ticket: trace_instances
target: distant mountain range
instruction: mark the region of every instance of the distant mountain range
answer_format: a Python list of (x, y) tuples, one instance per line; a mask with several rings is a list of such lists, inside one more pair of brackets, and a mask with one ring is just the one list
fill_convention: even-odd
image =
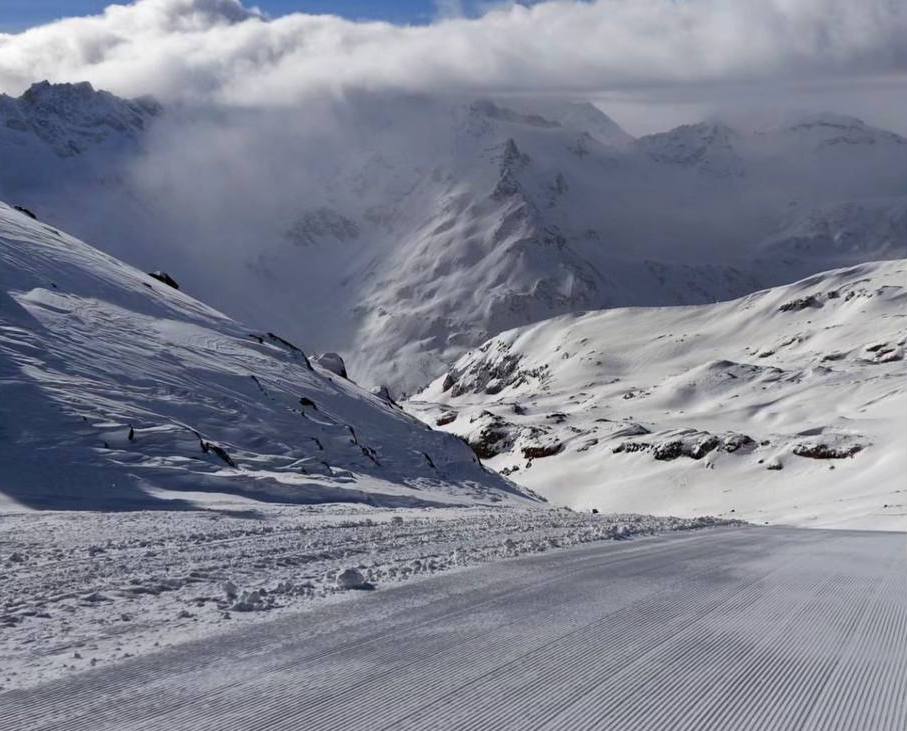
[[(244, 110), (163, 109), (150, 100), (125, 101), (87, 86), (41, 84), (16, 99), (0, 97), (0, 194), (143, 269), (167, 269), (191, 292), (233, 316), (279, 330), (308, 350), (339, 350), (355, 380), (367, 385), (387, 384), (394, 395), (412, 393), (446, 370), (458, 357), (501, 331), (577, 311), (624, 306), (691, 305), (725, 300), (827, 269), (907, 255), (907, 139), (840, 115), (798, 115), (771, 121), (705, 122), (635, 139), (592, 104), (520, 99), (351, 98), (328, 120), (273, 109), (266, 125), (244, 125)], [(311, 149), (322, 146), (323, 157), (312, 163)]]

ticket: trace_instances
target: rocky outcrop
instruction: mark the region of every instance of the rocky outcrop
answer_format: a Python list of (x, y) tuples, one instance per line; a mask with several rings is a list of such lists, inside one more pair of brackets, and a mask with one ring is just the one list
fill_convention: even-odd
[(814, 459), (843, 459), (852, 457), (856, 454), (863, 450), (863, 446), (859, 444), (843, 445), (832, 445), (819, 442), (817, 443), (803, 443), (795, 445), (792, 450), (793, 454), (802, 457)]
[(814, 295), (803, 297), (784, 303), (778, 307), (778, 311), (785, 312), (800, 311), (811, 308), (820, 308), (824, 305), (819, 298)]
[(650, 452), (655, 459), (661, 461), (670, 461), (683, 457), (699, 460), (716, 450), (733, 453), (755, 447), (755, 441), (747, 435), (738, 433), (730, 433), (720, 436), (701, 431), (691, 430), (679, 432), (669, 433), (659, 440), (643, 441), (623, 441), (611, 450), (615, 453), (631, 453), (643, 451)]
[(149, 276), (179, 291), (180, 287), (176, 280), (167, 273), (162, 271), (149, 272)]
[(315, 364), (328, 371), (345, 379), (349, 378), (345, 363), (342, 357), (338, 354), (334, 352), (329, 352), (316, 355), (312, 359)]

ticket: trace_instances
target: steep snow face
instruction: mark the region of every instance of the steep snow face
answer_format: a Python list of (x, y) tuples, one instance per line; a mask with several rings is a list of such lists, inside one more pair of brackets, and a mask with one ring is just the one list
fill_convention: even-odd
[(720, 514), (758, 521), (903, 530), (907, 527), (907, 444), (907, 365), (903, 359), (907, 333), (907, 259), (836, 270), (725, 303), (694, 307), (620, 309), (559, 318), (501, 334), (467, 355), (405, 407), (429, 422), (466, 438), (488, 464), (556, 502), (574, 507), (690, 514)]
[(245, 327), (173, 288), (1, 203), (0, 203), (0, 440), (0, 500), (27, 506), (73, 509), (109, 509), (192, 505), (184, 491), (227, 493), (273, 502), (349, 501), (396, 505), (526, 502), (529, 494), (480, 467), (470, 449), (457, 438), (430, 430), (395, 406), (310, 363), (303, 351), (278, 335)]
[[(167, 270), (185, 290), (258, 329), (279, 329), (306, 350), (341, 354), (353, 379), (364, 386), (387, 385), (395, 398), (421, 388), (463, 353), (501, 331), (562, 314), (605, 307), (699, 304), (725, 300), (809, 274), (874, 258), (907, 256), (907, 240), (897, 225), (897, 200), (902, 200), (907, 146), (901, 137), (836, 115), (802, 115), (767, 124), (706, 122), (635, 140), (599, 109), (589, 104), (535, 99), (477, 100), (366, 96), (350, 98), (331, 110), (249, 112), (176, 109), (157, 114), (143, 102), (124, 102), (85, 87), (39, 85), (11, 106), (32, 109), (28, 97), (45, 98), (49, 116), (68, 131), (54, 136), (57, 147), (75, 139), (81, 154), (64, 157), (29, 128), (1, 133), (0, 194), (146, 271)], [(828, 236), (814, 225), (828, 219)]]

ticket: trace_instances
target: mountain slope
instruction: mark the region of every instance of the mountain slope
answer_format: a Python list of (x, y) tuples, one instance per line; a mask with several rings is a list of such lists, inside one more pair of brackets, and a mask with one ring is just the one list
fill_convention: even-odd
[(396, 407), (311, 364), (302, 351), (275, 334), (248, 329), (157, 279), (146, 275), (6, 205), (0, 206), (0, 495), (27, 506), (85, 509), (191, 505), (194, 492), (219, 492), (279, 502), (353, 501), (387, 505), (527, 501), (515, 486), (481, 468), (462, 441), (428, 429)]
[[(471, 347), (504, 330), (570, 312), (610, 307), (700, 304), (724, 300), (820, 271), (879, 258), (907, 257), (902, 220), (907, 143), (902, 137), (840, 115), (797, 115), (767, 123), (713, 120), (635, 139), (593, 105), (546, 99), (473, 100), (422, 96), (352, 95), (339, 102), (311, 105), (302, 116), (289, 109), (257, 110), (178, 108), (160, 110), (150, 102), (120, 100), (82, 85), (37, 85), (21, 98), (0, 104), (1, 198), (17, 202), (136, 267), (171, 271), (189, 291), (237, 319), (284, 332), (308, 351), (339, 351), (355, 379), (367, 386), (387, 384), (396, 396), (421, 388)], [(48, 138), (20, 120), (47, 120), (56, 133)], [(68, 154), (74, 139), (80, 154)]]
[(907, 259), (831, 271), (730, 302), (696, 307), (621, 309), (558, 318), (501, 334), (460, 359), (451, 370), (406, 405), (411, 412), (469, 440), (490, 465), (555, 501), (576, 507), (688, 514), (726, 514), (757, 521), (899, 529), (907, 528), (907, 442), (907, 365), (903, 359), (907, 332)]

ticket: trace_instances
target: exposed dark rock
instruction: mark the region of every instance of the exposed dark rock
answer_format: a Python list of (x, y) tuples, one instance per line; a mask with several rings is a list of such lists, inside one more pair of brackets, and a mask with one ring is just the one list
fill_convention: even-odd
[(733, 433), (724, 437), (722, 441), (722, 449), (728, 453), (732, 453), (742, 449), (751, 448), (756, 447), (756, 441), (747, 435), (738, 433)]
[(755, 441), (745, 434), (733, 433), (720, 437), (704, 432), (691, 431), (659, 442), (631, 441), (625, 441), (613, 448), (612, 453), (630, 453), (642, 451), (651, 451), (654, 458), (661, 461), (669, 461), (685, 456), (698, 461), (717, 449), (732, 453), (755, 446)]
[(625, 441), (613, 448), (612, 453), (631, 453), (645, 451), (652, 447), (651, 443), (641, 442)]
[(796, 444), (792, 450), (795, 455), (815, 459), (842, 459), (852, 457), (863, 449), (862, 445), (856, 444), (848, 446), (835, 447), (821, 443), (814, 444)]
[(179, 285), (168, 273), (162, 271), (149, 272), (149, 276), (177, 290), (181, 289)]
[(504, 388), (503, 383), (499, 380), (495, 379), (487, 382), (485, 389), (485, 393), (489, 395), (495, 395), (499, 393)]
[(22, 206), (16, 205), (12, 207), (17, 211), (21, 213), (34, 220), (39, 220), (36, 214), (27, 208)]
[(230, 467), (237, 468), (236, 464), (225, 450), (221, 447), (210, 442), (202, 441), (202, 450), (206, 453), (212, 452)]
[(453, 422), (458, 418), (458, 412), (454, 411), (447, 411), (438, 416), (435, 422), (436, 426), (444, 426)]
[[(710, 435), (690, 447), (687, 455), (697, 460), (701, 459), (718, 447), (720, 443), (719, 438), (712, 435)], [(687, 454), (687, 449), (683, 451)]]
[(507, 352), (507, 345), (499, 341), (482, 346), (488, 349), (494, 348), (497, 352), (492, 352), (462, 371), (453, 369), (447, 374), (443, 385), (450, 388), (452, 397), (458, 397), (470, 393), (488, 393), (487, 389), (490, 384), (493, 394), (506, 388), (521, 386), (531, 378), (542, 380), (547, 376), (547, 366), (542, 366), (532, 369), (520, 369), (521, 355)]
[(513, 445), (516, 435), (511, 425), (499, 417), (493, 417), (491, 421), (483, 427), (475, 437), (466, 441), (480, 459), (489, 459), (509, 450)]
[(372, 389), (371, 391), (372, 395), (393, 406), (398, 406), (397, 402), (393, 398), (389, 388), (385, 384)]
[(653, 450), (653, 455), (656, 460), (665, 461), (671, 461), (683, 455), (684, 451), (684, 443), (679, 440), (676, 440), (656, 445)]
[(563, 450), (563, 443), (555, 442), (547, 445), (537, 445), (522, 447), (522, 455), (528, 460), (544, 458), (558, 454)]
[(349, 378), (345, 363), (342, 357), (338, 354), (334, 352), (329, 352), (314, 356), (313, 360), (316, 364), (332, 373), (345, 379)]
[(893, 343), (883, 342), (874, 344), (865, 347), (862, 356), (862, 361), (879, 364), (888, 363), (902, 360), (904, 356), (903, 348)]
[(302, 359), (309, 370), (312, 370), (311, 363), (303, 351), (294, 344), (272, 332), (267, 332), (264, 337), (254, 335), (250, 335), (263, 343), (265, 338), (273, 344), (277, 345), (288, 350), (295, 356)]
[(824, 304), (814, 295), (810, 295), (810, 296), (799, 298), (783, 304), (779, 307), (779, 311), (785, 312), (792, 311), (799, 311), (810, 308), (821, 308)]
[(360, 446), (361, 450), (364, 455), (373, 462), (376, 466), (380, 466), (380, 461), (378, 460), (377, 453), (374, 449), (366, 446)]

